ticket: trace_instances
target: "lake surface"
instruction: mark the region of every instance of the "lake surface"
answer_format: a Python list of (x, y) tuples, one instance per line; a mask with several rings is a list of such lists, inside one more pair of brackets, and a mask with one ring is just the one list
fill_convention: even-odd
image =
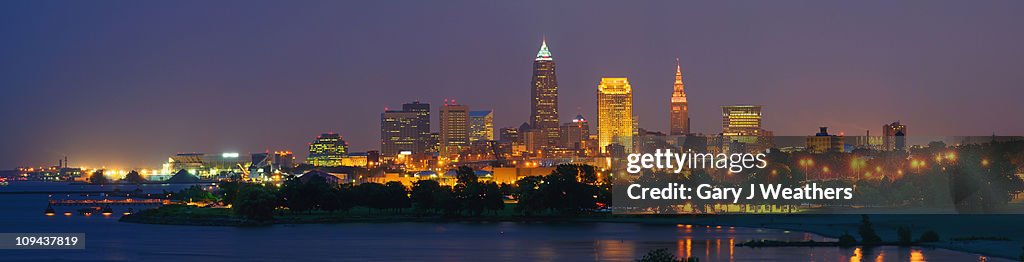
[[(711, 228), (699, 226), (649, 225), (614, 223), (363, 223), (317, 225), (282, 225), (254, 228), (149, 225), (117, 222), (119, 215), (105, 217), (101, 215), (83, 216), (75, 212), (71, 217), (61, 214), (76, 208), (57, 208), (57, 216), (43, 216), (48, 198), (102, 198), (96, 195), (66, 194), (11, 194), (3, 192), (20, 191), (96, 191), (109, 190), (110, 186), (73, 185), (43, 182), (13, 182), (10, 186), (0, 188), (0, 232), (13, 233), (65, 232), (86, 234), (84, 250), (0, 250), (0, 260), (110, 260), (183, 261), (191, 260), (242, 261), (298, 260), (303, 261), (623, 261), (632, 261), (655, 249), (664, 248), (679, 256), (697, 256), (702, 261), (980, 261), (1010, 261), (983, 257), (978, 255), (941, 249), (885, 247), (868, 250), (853, 248), (819, 247), (755, 248), (737, 247), (733, 244), (755, 239), (792, 240), (830, 240), (813, 234), (778, 230), (743, 228)], [(182, 189), (185, 185), (146, 185), (139, 188), (152, 193)], [(134, 190), (137, 186), (119, 186), (124, 190)]]

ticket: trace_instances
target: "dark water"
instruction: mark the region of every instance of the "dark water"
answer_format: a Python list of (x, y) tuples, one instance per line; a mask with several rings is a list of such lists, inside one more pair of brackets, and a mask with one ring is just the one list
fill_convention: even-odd
[[(0, 260), (54, 260), (235, 261), (260, 261), (277, 260), (300, 261), (498, 261), (633, 261), (652, 249), (664, 248), (680, 256), (697, 256), (703, 261), (976, 261), (985, 259), (978, 255), (939, 249), (885, 247), (866, 250), (851, 248), (735, 248), (733, 244), (753, 239), (798, 240), (827, 240), (822, 237), (806, 233), (744, 228), (717, 228), (609, 223), (524, 224), (520, 223), (365, 223), (318, 225), (288, 225), (254, 228), (144, 225), (117, 222), (117, 215), (106, 217), (99, 215), (87, 217), (77, 214), (63, 216), (61, 208), (56, 216), (43, 216), (48, 195), (44, 194), (0, 194), (0, 232), (53, 232), (86, 233), (86, 250), (0, 250)], [(95, 186), (69, 186), (51, 183), (14, 183), (0, 191), (30, 191), (67, 189), (98, 190)], [(148, 192), (179, 189), (183, 186), (163, 186), (155, 185), (142, 188)]]

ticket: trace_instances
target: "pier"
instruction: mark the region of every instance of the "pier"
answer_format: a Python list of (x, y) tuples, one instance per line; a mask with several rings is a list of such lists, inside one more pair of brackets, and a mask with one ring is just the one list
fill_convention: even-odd
[(108, 205), (161, 205), (170, 204), (171, 200), (153, 199), (127, 199), (113, 200), (109, 199), (95, 200), (91, 199), (79, 200), (58, 200), (50, 199), (49, 204), (53, 206), (85, 206)]

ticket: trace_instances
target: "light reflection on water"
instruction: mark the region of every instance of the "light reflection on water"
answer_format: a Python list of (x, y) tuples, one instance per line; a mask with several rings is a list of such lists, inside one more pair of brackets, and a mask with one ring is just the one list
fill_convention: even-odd
[(734, 245), (754, 239), (785, 240), (830, 240), (813, 234), (777, 230), (686, 225), (648, 225), (617, 223), (384, 223), (361, 223), (322, 225), (286, 225), (256, 228), (210, 227), (146, 225), (121, 223), (116, 221), (119, 216), (44, 216), (42, 212), (46, 205), (47, 195), (0, 194), (0, 232), (86, 232), (86, 250), (4, 250), (4, 259), (31, 260), (74, 259), (97, 260), (196, 260), (245, 261), (315, 259), (323, 260), (392, 261), (424, 260), (433, 261), (632, 261), (655, 249), (664, 248), (678, 256), (694, 256), (704, 261), (979, 261), (981, 256), (939, 249), (882, 247), (872, 249), (821, 247), (747, 248)]

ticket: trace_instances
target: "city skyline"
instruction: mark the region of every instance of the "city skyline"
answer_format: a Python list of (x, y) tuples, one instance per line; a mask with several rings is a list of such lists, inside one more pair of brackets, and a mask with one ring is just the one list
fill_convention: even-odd
[[(627, 7), (621, 11), (637, 17), (650, 13), (650, 18), (610, 25), (581, 15), (589, 11), (610, 13), (622, 6), (597, 4), (565, 13), (543, 11), (527, 12), (522, 19), (508, 18), (515, 12), (495, 9), (455, 17), (481, 19), (481, 25), (463, 26), (441, 21), (450, 27), (416, 44), (396, 45), (402, 36), (416, 36), (412, 20), (374, 21), (371, 26), (396, 29), (399, 36), (361, 35), (346, 31), (320, 35), (303, 31), (329, 29), (317, 21), (297, 21), (295, 27), (261, 32), (227, 22), (240, 17), (218, 17), (191, 10), (158, 11), (160, 4), (141, 5), (125, 12), (131, 15), (107, 21), (91, 13), (103, 7), (24, 4), (0, 12), (23, 11), (9, 16), (19, 21), (32, 21), (31, 14), (53, 14), (81, 7), (87, 10), (70, 14), (82, 24), (36, 23), (29, 29), (0, 28), (0, 32), (26, 41), (2, 44), (9, 59), (1, 71), (8, 94), (0, 100), (2, 122), (16, 124), (3, 139), (0, 169), (54, 162), (65, 154), (71, 155), (71, 164), (149, 166), (176, 152), (261, 152), (268, 149), (300, 151), (317, 134), (333, 131), (342, 135), (354, 151), (379, 150), (379, 116), (385, 106), (417, 101), (439, 105), (442, 98), (454, 98), (474, 108), (494, 108), (494, 129), (528, 123), (530, 60), (542, 38), (558, 56), (560, 124), (578, 115), (597, 120), (593, 91), (601, 77), (627, 76), (635, 91), (635, 110), (641, 128), (668, 132), (668, 99), (672, 89), (671, 64), (680, 56), (685, 77), (693, 133), (718, 133), (720, 105), (755, 104), (767, 106), (765, 127), (779, 135), (806, 135), (821, 125), (850, 134), (878, 131), (881, 124), (900, 120), (914, 127), (914, 135), (1020, 135), (1024, 127), (1015, 115), (1024, 110), (1012, 97), (1020, 97), (1022, 54), (1011, 48), (1024, 42), (1011, 26), (1022, 19), (1010, 14), (1021, 6), (936, 4), (918, 9), (914, 19), (896, 21), (898, 10), (911, 9), (910, 4), (883, 5), (891, 10), (864, 10), (863, 6), (845, 15), (880, 16), (875, 23), (841, 16), (826, 20), (830, 27), (792, 24), (822, 19), (830, 12), (843, 12), (843, 5), (813, 4), (793, 12), (791, 20), (767, 15), (774, 7), (761, 13), (725, 4), (706, 4), (702, 7), (731, 11), (752, 17), (711, 18), (681, 4), (676, 8)], [(573, 19), (582, 19), (617, 30), (646, 25), (650, 30), (626, 33), (625, 41), (593, 41)], [(201, 21), (233, 33), (214, 38), (193, 26), (158, 23), (185, 15), (199, 15)], [(732, 18), (744, 20), (726, 25), (757, 28), (746, 32), (720, 33), (686, 24)], [(272, 41), (232, 49), (251, 37), (284, 34), (308, 41), (298, 45)], [(883, 32), (889, 21), (898, 26), (924, 28), (907, 37)], [(993, 12), (969, 12), (951, 20), (937, 20), (955, 8), (987, 8)], [(484, 40), (462, 31), (493, 28), (512, 28)], [(101, 32), (93, 41), (62, 30), (71, 27)], [(160, 37), (159, 33), (176, 30), (191, 34), (184, 42)], [(313, 9), (307, 6), (291, 6), (279, 16)], [(504, 23), (531, 19), (539, 20), (518, 28)], [(455, 69), (429, 69), (434, 63), (453, 63)], [(299, 67), (244, 65), (266, 61)], [(136, 23), (154, 21), (158, 30), (149, 31)], [(265, 5), (242, 10), (246, 14), (270, 10)], [(342, 19), (329, 16), (326, 11), (312, 14), (315, 19)], [(409, 80), (388, 80), (390, 74), (405, 74)], [(53, 30), (50, 36), (34, 35), (35, 30)], [(75, 45), (61, 44), (61, 37), (80, 42)], [(231, 50), (210, 60), (200, 57)], [(954, 33), (940, 31), (950, 26), (962, 29)], [(521, 11), (533, 9), (513, 5), (508, 8)], [(760, 20), (768, 25), (747, 25)], [(360, 8), (387, 9), (372, 5)]]

